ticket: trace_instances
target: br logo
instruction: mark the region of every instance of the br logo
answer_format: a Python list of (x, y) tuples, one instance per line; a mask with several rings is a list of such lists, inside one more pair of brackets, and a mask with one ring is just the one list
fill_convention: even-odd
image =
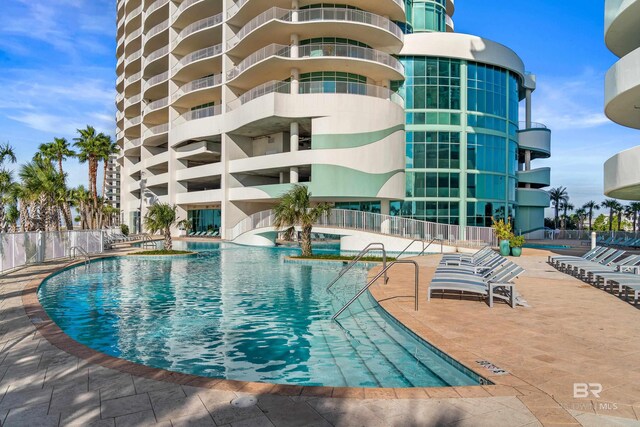
[(588, 398), (591, 394), (596, 398), (600, 398), (600, 394), (603, 389), (602, 385), (599, 383), (574, 383), (573, 388), (573, 398)]

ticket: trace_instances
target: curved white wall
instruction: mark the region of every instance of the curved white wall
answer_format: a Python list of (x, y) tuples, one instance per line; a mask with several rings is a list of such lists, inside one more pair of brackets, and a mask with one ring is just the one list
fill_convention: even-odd
[(620, 152), (605, 162), (604, 169), (604, 191), (606, 196), (626, 200), (640, 200), (640, 146)]

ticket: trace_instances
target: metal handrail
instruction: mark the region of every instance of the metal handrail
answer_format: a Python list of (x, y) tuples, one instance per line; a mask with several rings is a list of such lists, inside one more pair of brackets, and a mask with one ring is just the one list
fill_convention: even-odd
[(83, 256), (85, 261), (84, 262), (86, 268), (90, 264), (91, 258), (89, 254), (84, 248), (78, 246), (74, 246), (70, 248), (70, 257), (71, 259), (75, 259), (78, 251), (82, 256)]
[(143, 248), (150, 247), (156, 248), (156, 244), (154, 240), (152, 239), (150, 235), (146, 234), (143, 234), (142, 237), (142, 246)]
[(386, 274), (388, 270), (397, 264), (413, 264), (415, 268), (415, 311), (418, 311), (419, 303), (418, 292), (419, 294), (419, 267), (416, 261), (412, 260), (397, 260), (392, 262), (380, 272), (372, 279), (348, 302), (339, 310), (332, 316), (332, 320), (334, 320), (341, 314), (354, 302), (372, 285), (382, 276)]
[[(368, 245), (353, 258), (350, 263), (343, 267), (336, 277), (328, 284), (326, 289), (328, 290), (348, 271), (361, 259), (369, 252), (375, 250), (381, 250), (383, 254), (383, 266), (386, 271), (387, 264), (386, 260), (387, 258), (385, 249), (384, 244), (380, 243), (372, 243)], [(384, 278), (385, 284), (388, 280), (386, 273)]]
[[(433, 243), (437, 240), (440, 240), (436, 238), (433, 238), (425, 247), (424, 243), (427, 241), (420, 239), (415, 239), (396, 256), (396, 259), (398, 259), (414, 244), (412, 243), (421, 242), (422, 244), (422, 251), (417, 255), (415, 256), (420, 256), (424, 254), (425, 250)], [(441, 246), (441, 252), (442, 250), (442, 241), (440, 238)]]

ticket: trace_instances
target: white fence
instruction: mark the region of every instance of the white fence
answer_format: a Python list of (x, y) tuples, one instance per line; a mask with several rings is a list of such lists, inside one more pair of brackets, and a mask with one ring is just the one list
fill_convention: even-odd
[[(462, 227), (455, 225), (442, 224), (380, 214), (340, 209), (332, 209), (329, 214), (321, 217), (314, 225), (334, 228), (347, 229), (363, 231), (406, 238), (426, 240), (436, 239), (451, 243), (456, 242), (465, 242), (471, 245), (498, 245), (492, 229), (488, 227)], [(244, 233), (261, 228), (274, 228), (274, 216), (273, 211), (262, 211), (248, 217), (229, 230), (227, 238), (232, 241)]]
[(102, 253), (104, 249), (104, 232), (88, 230), (83, 231), (37, 232), (13, 233), (0, 233), (0, 273), (30, 264), (42, 263), (46, 261), (70, 257), (72, 248), (77, 247), (90, 254)]

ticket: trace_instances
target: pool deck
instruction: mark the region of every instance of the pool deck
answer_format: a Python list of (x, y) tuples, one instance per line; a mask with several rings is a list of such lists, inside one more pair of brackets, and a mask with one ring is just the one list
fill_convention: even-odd
[[(67, 264), (60, 262), (35, 266), (0, 277), (0, 421), (2, 425), (165, 426), (200, 425), (260, 426), (387, 425), (523, 426), (528, 425), (630, 425), (640, 414), (640, 344), (633, 336), (633, 327), (640, 319), (640, 311), (612, 296), (554, 271), (544, 263), (546, 251), (525, 251), (526, 256), (517, 261), (529, 270), (518, 282), (518, 288), (533, 307), (512, 309), (501, 303), (490, 309), (478, 300), (435, 299), (426, 303), (426, 288), (439, 256), (421, 257), (421, 304), (419, 312), (413, 312), (413, 299), (396, 295), (413, 295), (412, 270), (401, 265), (386, 286), (375, 285), (373, 292), (385, 309), (418, 334), (484, 376), (490, 375), (474, 361), (488, 360), (511, 374), (489, 377), (498, 385), (477, 387), (394, 389), (332, 388), (284, 386), (208, 379), (148, 368), (100, 354), (70, 339), (46, 316), (34, 294), (43, 278)], [(601, 400), (572, 399), (573, 382), (603, 383)], [(243, 409), (230, 405), (231, 399), (246, 395), (256, 396), (259, 404)]]
[[(441, 256), (423, 257), (418, 260), (420, 268), (421, 297), (419, 311), (414, 311), (414, 297), (396, 297), (414, 294), (413, 266), (399, 265), (387, 285), (375, 284), (371, 292), (386, 310), (413, 331), (471, 369), (489, 378), (498, 387), (485, 387), (489, 393), (516, 396), (545, 425), (579, 422), (584, 425), (640, 425), (640, 341), (635, 333), (640, 320), (640, 310), (617, 297), (557, 271), (546, 263), (549, 251), (525, 248), (524, 257), (512, 259), (527, 270), (517, 281), (517, 288), (531, 307), (513, 309), (505, 303), (496, 303), (493, 309), (478, 299), (441, 298), (436, 293), (428, 303), (425, 297), (426, 289)], [(603, 389), (599, 398), (574, 398), (574, 383), (599, 383)], [(476, 361), (488, 361), (510, 374), (493, 375)], [(464, 389), (455, 388), (449, 393), (467, 396)]]

